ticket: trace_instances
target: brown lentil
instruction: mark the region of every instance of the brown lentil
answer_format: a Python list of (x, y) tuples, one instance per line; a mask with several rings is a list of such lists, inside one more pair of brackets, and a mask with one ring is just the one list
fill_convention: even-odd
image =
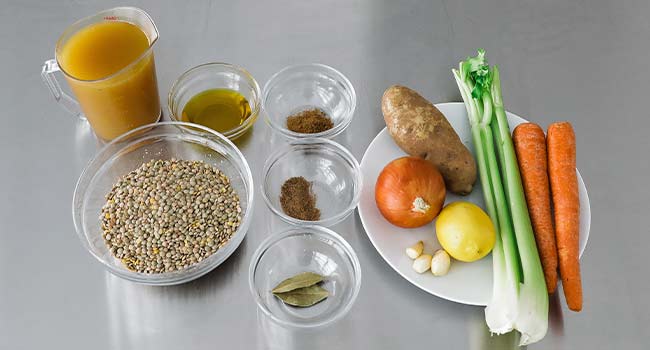
[(101, 210), (101, 225), (104, 240), (110, 252), (130, 270), (145, 273), (162, 273), (184, 269), (203, 260), (215, 252), (229, 240), (241, 223), (241, 209), (238, 195), (231, 186), (228, 177), (218, 169), (201, 161), (171, 160), (151, 160), (120, 179), (106, 196), (107, 202)]

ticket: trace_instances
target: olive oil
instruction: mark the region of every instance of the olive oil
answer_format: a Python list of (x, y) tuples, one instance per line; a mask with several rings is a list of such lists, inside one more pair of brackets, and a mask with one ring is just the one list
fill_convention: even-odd
[(191, 98), (185, 106), (182, 112), (182, 121), (190, 122), (202, 125), (222, 133), (233, 129), (241, 125), (245, 120), (251, 116), (251, 110), (249, 102), (243, 95), (236, 91), (228, 89), (210, 89), (197, 94)]

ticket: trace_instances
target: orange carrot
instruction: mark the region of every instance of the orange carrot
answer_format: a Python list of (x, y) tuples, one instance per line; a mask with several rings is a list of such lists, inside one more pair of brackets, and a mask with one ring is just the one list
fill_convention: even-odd
[(565, 298), (569, 309), (579, 312), (582, 308), (582, 291), (579, 260), (579, 200), (576, 170), (576, 152), (575, 135), (571, 124), (567, 122), (552, 123), (548, 129), (547, 139), (549, 172), (554, 212), (560, 272)]
[(537, 124), (529, 123), (517, 125), (513, 133), (513, 139), (524, 189), (527, 204), (544, 273), (548, 294), (554, 293), (557, 285), (557, 274), (558, 262), (555, 233), (551, 211), (549, 182), (547, 170), (546, 142), (544, 132)]

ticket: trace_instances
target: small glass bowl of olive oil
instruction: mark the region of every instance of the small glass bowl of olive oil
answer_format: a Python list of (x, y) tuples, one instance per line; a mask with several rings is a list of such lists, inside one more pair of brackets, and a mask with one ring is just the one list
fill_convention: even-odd
[(245, 134), (252, 126), (260, 113), (261, 105), (261, 95), (259, 85), (249, 72), (242, 68), (226, 63), (207, 63), (193, 68), (182, 74), (173, 85), (168, 97), (168, 104), (170, 115), (173, 120), (195, 123), (208, 127), (222, 134), (232, 140), (236, 139)]

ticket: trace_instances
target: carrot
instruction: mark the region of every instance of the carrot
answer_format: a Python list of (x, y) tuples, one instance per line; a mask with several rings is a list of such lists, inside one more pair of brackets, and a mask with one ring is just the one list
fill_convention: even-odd
[(579, 200), (576, 170), (576, 152), (575, 135), (571, 124), (567, 122), (552, 123), (548, 129), (547, 140), (549, 172), (554, 212), (560, 272), (565, 298), (569, 309), (579, 312), (582, 308), (582, 291), (579, 260)]
[(548, 294), (554, 293), (557, 286), (557, 274), (558, 262), (555, 232), (553, 226), (553, 220), (551, 210), (551, 204), (547, 165), (546, 142), (544, 132), (537, 124), (525, 123), (517, 126), (513, 133), (513, 139), (524, 189), (525, 196), (544, 273)]

